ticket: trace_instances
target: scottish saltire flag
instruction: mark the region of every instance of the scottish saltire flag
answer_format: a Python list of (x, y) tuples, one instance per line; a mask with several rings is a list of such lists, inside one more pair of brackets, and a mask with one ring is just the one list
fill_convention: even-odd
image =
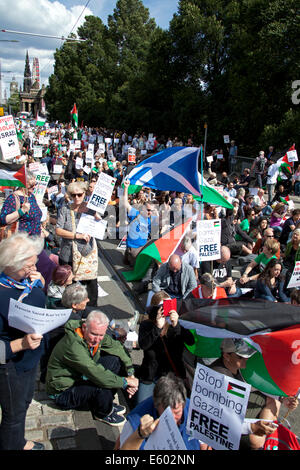
[(260, 300), (225, 299), (213, 301), (192, 298), (180, 301), (178, 306), (179, 320), (180, 324), (192, 332), (195, 339), (194, 345), (185, 347), (194, 355), (201, 358), (217, 358), (221, 356), (220, 346), (224, 338), (240, 338), (247, 342), (257, 352), (247, 360), (246, 368), (240, 371), (245, 381), (264, 393), (276, 396), (282, 396), (297, 395), (300, 387), (300, 313), (299, 306)]
[(148, 158), (135, 167), (126, 178), (133, 185), (145, 186), (151, 188), (159, 190), (166, 190), (190, 193), (197, 196), (201, 196), (198, 175), (198, 161), (200, 149), (193, 147), (173, 147), (162, 151)]

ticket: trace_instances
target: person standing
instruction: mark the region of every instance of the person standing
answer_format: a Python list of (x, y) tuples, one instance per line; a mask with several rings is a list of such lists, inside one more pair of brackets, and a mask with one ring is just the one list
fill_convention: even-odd
[(44, 340), (42, 336), (34, 333), (26, 334), (22, 331), (9, 326), (8, 319), (10, 299), (14, 299), (27, 305), (41, 308), (45, 308), (45, 295), (43, 291), (44, 281), (43, 277), (36, 269), (37, 256), (43, 250), (43, 239), (35, 239), (24, 233), (15, 233), (10, 238), (3, 240), (0, 244), (0, 296), (1, 300), (0, 311), (0, 338), (5, 348), (5, 362), (0, 365), (0, 405), (2, 412), (0, 428), (0, 450), (43, 450), (44, 446), (40, 443), (25, 440), (25, 426), (26, 414), (33, 396), (38, 365), (44, 350)]

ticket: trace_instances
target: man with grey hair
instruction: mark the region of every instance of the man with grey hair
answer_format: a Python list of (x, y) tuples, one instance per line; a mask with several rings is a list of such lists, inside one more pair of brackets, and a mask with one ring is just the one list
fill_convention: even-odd
[(132, 362), (120, 342), (111, 338), (106, 332), (110, 320), (103, 312), (95, 310), (88, 315), (87, 320), (69, 320), (65, 326), (65, 334), (55, 347), (49, 360), (46, 381), (46, 388), (47, 392), (57, 405), (63, 409), (80, 409), (88, 407), (96, 419), (112, 426), (119, 426), (125, 422), (123, 415), (126, 411), (125, 407), (113, 403), (115, 391), (119, 388), (126, 390), (131, 398), (138, 389), (138, 379), (134, 377), (134, 370)]
[(146, 399), (133, 409), (127, 417), (127, 421), (117, 442), (115, 449), (126, 450), (143, 450), (148, 438), (155, 429), (164, 410), (170, 406), (171, 411), (179, 431), (186, 446), (187, 450), (200, 450), (200, 444), (199, 440), (190, 438), (186, 431), (186, 424), (188, 415), (189, 401), (183, 380), (171, 373), (160, 378), (156, 384), (152, 396)]

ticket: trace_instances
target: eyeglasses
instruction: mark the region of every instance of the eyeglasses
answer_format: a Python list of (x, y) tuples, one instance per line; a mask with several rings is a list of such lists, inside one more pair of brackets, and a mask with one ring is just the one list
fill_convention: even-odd
[(72, 199), (73, 198), (78, 197), (82, 197), (83, 195), (83, 193), (78, 193), (74, 194), (71, 194)]

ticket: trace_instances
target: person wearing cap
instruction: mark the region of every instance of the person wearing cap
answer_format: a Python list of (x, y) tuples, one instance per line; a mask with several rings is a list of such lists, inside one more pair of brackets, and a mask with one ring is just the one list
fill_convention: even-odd
[[(278, 417), (280, 406), (280, 401), (268, 396), (256, 389), (252, 388), (249, 396), (248, 405), (245, 418), (252, 419), (261, 419), (257, 423), (252, 423), (248, 427), (244, 422), (243, 429), (243, 434), (240, 444), (240, 450), (258, 450), (262, 448), (267, 434), (271, 434), (276, 429), (273, 425), (263, 420), (269, 420), (276, 421)], [(230, 377), (234, 378), (243, 382), (244, 380), (241, 374), (240, 370), (246, 368), (247, 360), (255, 354), (256, 350), (247, 344), (244, 340), (235, 338), (224, 338), (221, 344), (221, 357), (211, 364), (211, 369)], [(293, 397), (287, 397), (283, 399), (287, 408), (294, 409), (297, 405), (297, 400)]]

